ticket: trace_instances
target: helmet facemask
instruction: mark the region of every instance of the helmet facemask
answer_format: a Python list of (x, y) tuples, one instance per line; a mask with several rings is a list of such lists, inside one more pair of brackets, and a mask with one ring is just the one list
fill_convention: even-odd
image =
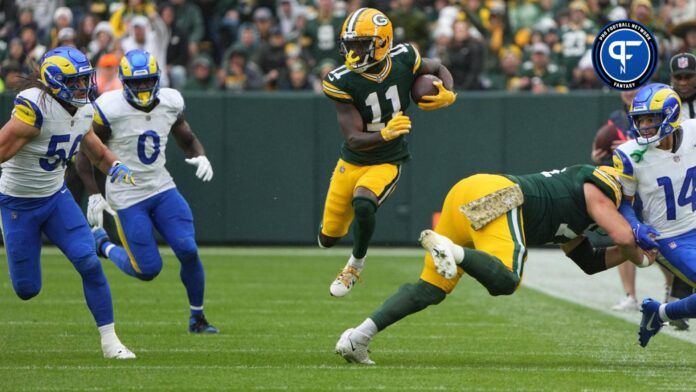
[(73, 75), (68, 75), (58, 72), (51, 74), (48, 68), (44, 73), (45, 83), (57, 98), (77, 107), (83, 106), (92, 102), (96, 96), (96, 88), (95, 73), (93, 69)]
[(131, 102), (140, 107), (147, 107), (156, 99), (159, 91), (159, 85), (160, 81), (159, 70), (156, 74), (147, 76), (122, 78), (122, 82), (126, 98)]
[(340, 40), (340, 54), (346, 58), (345, 64), (348, 69), (357, 73), (362, 73), (374, 65), (382, 61), (387, 56), (377, 59), (375, 55), (376, 49), (381, 48), (389, 43), (377, 36), (367, 36), (359, 37), (355, 37), (345, 37)]

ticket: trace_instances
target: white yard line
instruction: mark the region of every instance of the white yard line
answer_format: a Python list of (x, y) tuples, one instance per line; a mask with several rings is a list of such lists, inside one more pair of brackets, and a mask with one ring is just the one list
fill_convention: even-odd
[[(642, 314), (638, 311), (630, 312), (617, 312), (610, 310), (624, 295), (617, 269), (602, 272), (591, 276), (587, 275), (559, 250), (553, 249), (532, 249), (529, 253), (528, 260), (525, 265), (523, 282), (525, 286), (555, 297), (585, 306), (638, 325)], [(638, 269), (636, 276), (636, 289), (639, 302), (646, 297), (650, 297), (660, 300), (664, 299), (664, 278), (657, 265), (643, 269)], [(696, 323), (687, 331), (676, 331), (671, 327), (664, 327), (661, 332), (678, 338), (696, 344)], [(632, 336), (637, 336), (637, 327)]]

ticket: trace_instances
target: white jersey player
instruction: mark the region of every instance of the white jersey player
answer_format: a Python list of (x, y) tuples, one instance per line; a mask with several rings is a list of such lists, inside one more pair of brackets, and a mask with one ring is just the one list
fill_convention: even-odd
[[(154, 233), (155, 228), (171, 247), (181, 264), (181, 279), (186, 289), (190, 306), (189, 333), (218, 333), (217, 329), (208, 323), (203, 313), (205, 277), (196, 242), (192, 214), (189, 206), (177, 189), (171, 176), (165, 167), (165, 151), (170, 133), (187, 156), (186, 162), (198, 167), (196, 174), (204, 182), (213, 178), (212, 167), (205, 155), (203, 147), (191, 130), (183, 115), (184, 101), (179, 92), (169, 88), (159, 88), (160, 70), (153, 55), (141, 50), (131, 50), (122, 58), (119, 73), (124, 90), (107, 92), (96, 100), (93, 128), (104, 143), (119, 154), (138, 179), (137, 189), (128, 189), (120, 184), (106, 183), (106, 201), (100, 194), (90, 166), (84, 163), (84, 159), (78, 160), (78, 170), (89, 193), (88, 219), (95, 228), (94, 233), (98, 254), (109, 259), (122, 271), (141, 280), (153, 280), (163, 268)], [(115, 209), (115, 218), (122, 247), (113, 245), (102, 227), (103, 210), (111, 211)]]
[[(614, 165), (624, 175), (621, 180), (625, 198), (620, 208), (622, 214), (632, 226), (638, 243), (644, 250), (657, 248), (663, 257), (657, 260), (686, 283), (696, 288), (696, 206), (696, 120), (689, 120), (679, 123), (681, 101), (678, 95), (667, 85), (656, 83), (643, 87), (635, 96), (629, 114), (634, 140), (621, 145), (614, 151)], [(696, 294), (677, 301), (669, 304), (662, 304), (650, 298), (644, 300), (641, 308), (643, 316), (639, 333), (639, 343), (645, 347), (665, 321), (696, 317)], [(643, 223), (638, 220), (631, 206), (632, 199), (636, 194), (640, 195), (643, 205)]]
[(86, 301), (100, 331), (103, 354), (106, 358), (129, 359), (136, 356), (123, 345), (115, 333), (113, 310), (109, 286), (96, 253), (89, 227), (81, 211), (65, 185), (64, 178), (66, 165), (80, 148), (103, 171), (109, 173), (112, 182), (117, 180), (132, 183), (131, 173), (102, 143), (90, 128), (92, 120), (91, 96), (94, 88), (94, 71), (85, 55), (75, 48), (59, 47), (46, 53), (40, 60), (38, 72), (27, 80), (27, 87), (16, 96), (12, 116), (0, 131), (0, 160), (3, 172), (0, 178), (0, 209), (3, 233), (11, 281), (16, 294), (25, 301), (38, 295), (42, 287), (40, 261), (43, 234), (61, 250), (81, 275)]

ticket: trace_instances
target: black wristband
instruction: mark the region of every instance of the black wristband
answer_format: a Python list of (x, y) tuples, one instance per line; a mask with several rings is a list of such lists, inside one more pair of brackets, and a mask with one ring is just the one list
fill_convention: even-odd
[(606, 252), (606, 248), (603, 247), (599, 248), (593, 248), (588, 238), (586, 238), (571, 251), (566, 255), (572, 260), (587, 274), (590, 275), (606, 270), (606, 263), (605, 258)]

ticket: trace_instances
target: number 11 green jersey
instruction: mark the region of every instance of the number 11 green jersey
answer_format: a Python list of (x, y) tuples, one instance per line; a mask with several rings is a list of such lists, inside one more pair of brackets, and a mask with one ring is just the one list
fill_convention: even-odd
[[(409, 44), (401, 44), (394, 47), (384, 61), (384, 66), (380, 74), (359, 74), (351, 71), (345, 66), (338, 67), (327, 75), (323, 82), (323, 91), (325, 95), (333, 100), (354, 105), (360, 114), (363, 122), (363, 132), (379, 132), (398, 111), (405, 112), (410, 104), (410, 88), (421, 65), (421, 57), (417, 50)], [(341, 158), (346, 161), (358, 165), (372, 165), (386, 163), (399, 163), (410, 159), (407, 140), (402, 136), (372, 149), (364, 151), (356, 151), (350, 148), (344, 140), (341, 149)]]

